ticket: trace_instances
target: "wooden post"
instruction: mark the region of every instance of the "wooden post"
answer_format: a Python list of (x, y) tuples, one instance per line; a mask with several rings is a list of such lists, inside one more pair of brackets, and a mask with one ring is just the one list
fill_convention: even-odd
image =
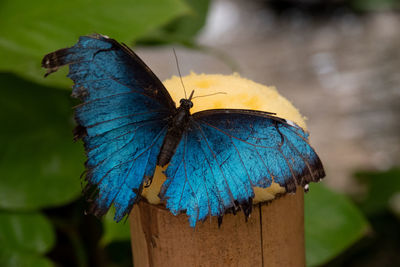
[(165, 207), (151, 205), (143, 201), (134, 208), (130, 216), (132, 250), (133, 250), (134, 267), (183, 266), (265, 266), (271, 267), (278, 266), (305, 266), (304, 223), (304, 207), (303, 190), (299, 189), (296, 194), (287, 194), (269, 203), (261, 205), (257, 204), (253, 207), (253, 212), (246, 224), (242, 211), (236, 215), (228, 214), (224, 216), (222, 225), (218, 229), (217, 218), (208, 219), (203, 223), (199, 222), (194, 230), (190, 227), (186, 215), (173, 216)]

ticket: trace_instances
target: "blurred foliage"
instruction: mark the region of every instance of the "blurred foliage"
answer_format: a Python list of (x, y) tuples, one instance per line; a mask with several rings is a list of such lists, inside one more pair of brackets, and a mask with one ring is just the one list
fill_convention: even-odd
[(310, 191), (305, 197), (305, 228), (306, 250), (306, 260), (308, 266), (318, 266), (332, 259), (359, 239), (368, 231), (368, 224), (365, 218), (361, 212), (349, 199), (344, 196), (329, 190), (321, 184), (310, 184)]
[[(92, 215), (88, 216), (84, 216), (83, 211), (87, 208), (87, 204), (83, 197), (66, 205), (55, 208), (45, 209), (44, 213), (52, 223), (55, 229), (57, 238), (57, 242), (50, 252), (46, 255), (56, 262), (60, 266), (77, 266), (81, 267), (90, 266), (111, 266), (112, 264), (109, 259), (109, 256), (105, 247), (100, 245), (100, 240), (103, 233), (103, 228), (100, 220)], [(130, 258), (129, 254), (127, 257)]]
[(349, 4), (354, 10), (359, 11), (377, 11), (381, 10), (398, 9), (400, 8), (400, 1), (398, 0), (349, 0)]
[[(151, 31), (167, 23), (178, 16), (191, 11), (183, 0), (118, 0), (114, 1), (100, 0), (95, 2), (88, 0), (55, 1), (49, 0), (28, 1), (24, 0), (1, 0), (0, 5), (0, 71), (11, 71), (40, 83), (44, 83), (42, 78), (43, 72), (39, 66), (43, 55), (64, 47), (73, 45), (81, 35), (85, 35), (95, 32), (111, 36), (120, 41), (129, 43)], [(46, 84), (65, 86), (72, 84), (67, 80), (57, 75), (48, 78)]]
[[(210, 0), (137, 0), (97, 1), (95, 5), (90, 0), (57, 2), (46, 0), (33, 1), (21, 0), (2, 0), (0, 4), (0, 72), (1, 96), (0, 101), (1, 139), (0, 152), (0, 266), (118, 266), (132, 266), (128, 223), (114, 224), (112, 211), (101, 221), (91, 216), (83, 216), (86, 204), (80, 197), (80, 177), (85, 159), (82, 144), (72, 142), (73, 116), (72, 106), (76, 104), (65, 89), (72, 84), (62, 73), (43, 80), (44, 70), (40, 70), (40, 61), (44, 54), (74, 44), (79, 36), (96, 32), (109, 35), (118, 40), (129, 43), (160, 44), (173, 42), (195, 47), (194, 38), (205, 22)], [(345, 197), (331, 191), (320, 185), (313, 185), (306, 197), (306, 223), (307, 259), (310, 266), (320, 265), (335, 257), (364, 235), (369, 225), (358, 209)], [(387, 198), (379, 195), (380, 203), (375, 209), (386, 207), (387, 199), (392, 199), (389, 191)], [(371, 201), (381, 192), (369, 191)]]
[(210, 0), (186, 0), (186, 2), (190, 7), (192, 11), (185, 15), (177, 18), (166, 25), (160, 28), (155, 29), (142, 37), (138, 39), (138, 44), (151, 45), (156, 45), (166, 43), (178, 43), (183, 45), (192, 47), (195, 46), (193, 39), (195, 36), (205, 24), (210, 3)]
[(73, 103), (67, 91), (37, 85), (20, 79), (13, 75), (0, 73), (0, 84), (2, 84), (2, 96), (0, 100), (0, 118), (2, 126), (0, 133), (0, 138), (8, 142), (1, 142), (0, 181), (0, 208), (7, 209), (29, 210), (65, 204), (77, 198), (80, 194), (81, 189), (78, 176), (83, 172), (84, 152), (81, 144), (71, 142), (73, 123), (72, 107)]
[(46, 217), (38, 212), (24, 213), (9, 212), (5, 211), (0, 211), (0, 266), (10, 266), (27, 267), (31, 266), (42, 267), (53, 266), (53, 263), (44, 257), (43, 255), (51, 249), (55, 242), (55, 235), (53, 227)]
[(396, 197), (400, 195), (400, 168), (394, 168), (384, 171), (360, 171), (355, 174), (356, 179), (364, 186), (365, 190), (364, 194), (354, 196), (355, 202), (365, 214), (370, 224), (370, 229), (369, 234), (363, 237), (362, 239), (341, 255), (326, 265), (326, 267), (345, 266), (368, 266), (372, 267), (389, 266), (400, 266), (400, 256), (399, 252), (400, 244), (400, 218), (399, 216), (400, 198)]
[(122, 221), (119, 223), (115, 223), (114, 218), (115, 209), (113, 208), (104, 216), (103, 221), (104, 233), (101, 240), (101, 244), (103, 245), (107, 245), (113, 242), (122, 241), (129, 241), (130, 237), (129, 221)]
[(358, 200), (360, 206), (364, 212), (368, 215), (373, 215), (390, 210), (398, 213), (400, 208), (400, 200), (396, 197), (400, 192), (400, 169), (396, 168), (381, 172), (359, 172), (355, 174), (357, 180), (361, 183), (367, 188), (367, 192)]

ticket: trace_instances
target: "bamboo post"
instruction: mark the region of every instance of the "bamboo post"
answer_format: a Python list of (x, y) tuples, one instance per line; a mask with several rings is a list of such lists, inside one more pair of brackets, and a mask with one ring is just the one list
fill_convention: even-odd
[(143, 201), (134, 208), (130, 216), (131, 237), (134, 265), (136, 267), (171, 266), (264, 266), (272, 267), (277, 266), (305, 266), (304, 221), (304, 207), (303, 190), (299, 188), (296, 194), (287, 194), (267, 204), (260, 205), (256, 204), (249, 219), (246, 223), (242, 211), (236, 215), (228, 214), (224, 216), (222, 225), (218, 229), (217, 218), (208, 219), (203, 223), (199, 222), (194, 230), (190, 227), (185, 214), (174, 216), (163, 207), (151, 205)]

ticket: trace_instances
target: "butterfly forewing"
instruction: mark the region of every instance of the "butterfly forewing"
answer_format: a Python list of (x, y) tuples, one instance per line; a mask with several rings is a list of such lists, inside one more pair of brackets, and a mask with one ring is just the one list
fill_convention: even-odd
[(88, 158), (86, 163), (88, 184), (86, 189), (96, 188), (91, 212), (102, 216), (114, 202), (116, 209), (116, 220), (122, 219), (129, 211), (140, 195), (144, 177), (152, 177), (154, 172), (158, 155), (167, 130), (167, 120), (175, 110), (175, 105), (167, 91), (159, 80), (150, 70), (130, 49), (114, 40), (101, 35), (94, 35), (80, 37), (79, 42), (72, 47), (58, 50), (45, 56), (42, 62), (43, 67), (47, 68), (49, 73), (56, 71), (59, 67), (69, 64), (69, 76), (74, 82), (72, 96), (81, 99), (83, 103), (76, 107), (75, 116), (78, 125), (76, 133), (78, 138), (83, 138)]

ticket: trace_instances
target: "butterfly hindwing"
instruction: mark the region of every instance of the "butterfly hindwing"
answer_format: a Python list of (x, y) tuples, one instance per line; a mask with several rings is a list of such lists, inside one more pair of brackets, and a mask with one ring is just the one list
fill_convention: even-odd
[(83, 139), (88, 159), (86, 163), (87, 175), (87, 190), (94, 189), (96, 193), (91, 212), (102, 216), (114, 202), (116, 209), (115, 219), (119, 221), (127, 214), (140, 195), (144, 178), (153, 176), (158, 156), (167, 128), (167, 119), (175, 109), (175, 104), (162, 84), (144, 63), (128, 48), (112, 39), (98, 34), (80, 37), (79, 42), (72, 47), (59, 50), (45, 56), (42, 63), (49, 73), (56, 71), (59, 67), (69, 64), (69, 76), (74, 82), (72, 96), (81, 99), (83, 103), (75, 107), (75, 117), (78, 124), (75, 137)]
[(193, 227), (200, 220), (204, 220), (208, 215), (221, 216), (230, 208), (247, 207), (254, 195), (253, 187), (269, 187), (273, 181), (286, 188), (287, 192), (294, 192), (297, 186), (304, 186), (312, 181), (317, 181), (324, 176), (322, 165), (318, 157), (307, 141), (308, 134), (299, 127), (283, 119), (272, 116), (266, 113), (246, 110), (207, 110), (193, 115), (188, 128), (166, 172), (167, 180), (163, 186), (160, 196), (167, 202), (167, 207), (175, 214), (185, 210), (189, 217), (190, 223)]
[[(102, 215), (108, 210), (113, 202), (116, 209), (115, 219), (118, 221), (128, 214), (132, 206), (140, 196), (143, 182), (143, 179), (147, 177), (151, 179), (154, 173), (157, 157), (166, 133), (166, 125), (162, 126), (162, 121), (154, 121), (147, 123), (132, 124), (125, 127), (108, 132), (113, 136), (107, 142), (92, 149), (87, 149), (88, 159), (86, 163), (88, 184), (87, 189), (94, 187), (98, 190), (97, 196), (92, 207), (92, 212), (97, 215)], [(101, 136), (88, 136), (83, 137), (87, 147), (92, 143), (96, 143)]]

